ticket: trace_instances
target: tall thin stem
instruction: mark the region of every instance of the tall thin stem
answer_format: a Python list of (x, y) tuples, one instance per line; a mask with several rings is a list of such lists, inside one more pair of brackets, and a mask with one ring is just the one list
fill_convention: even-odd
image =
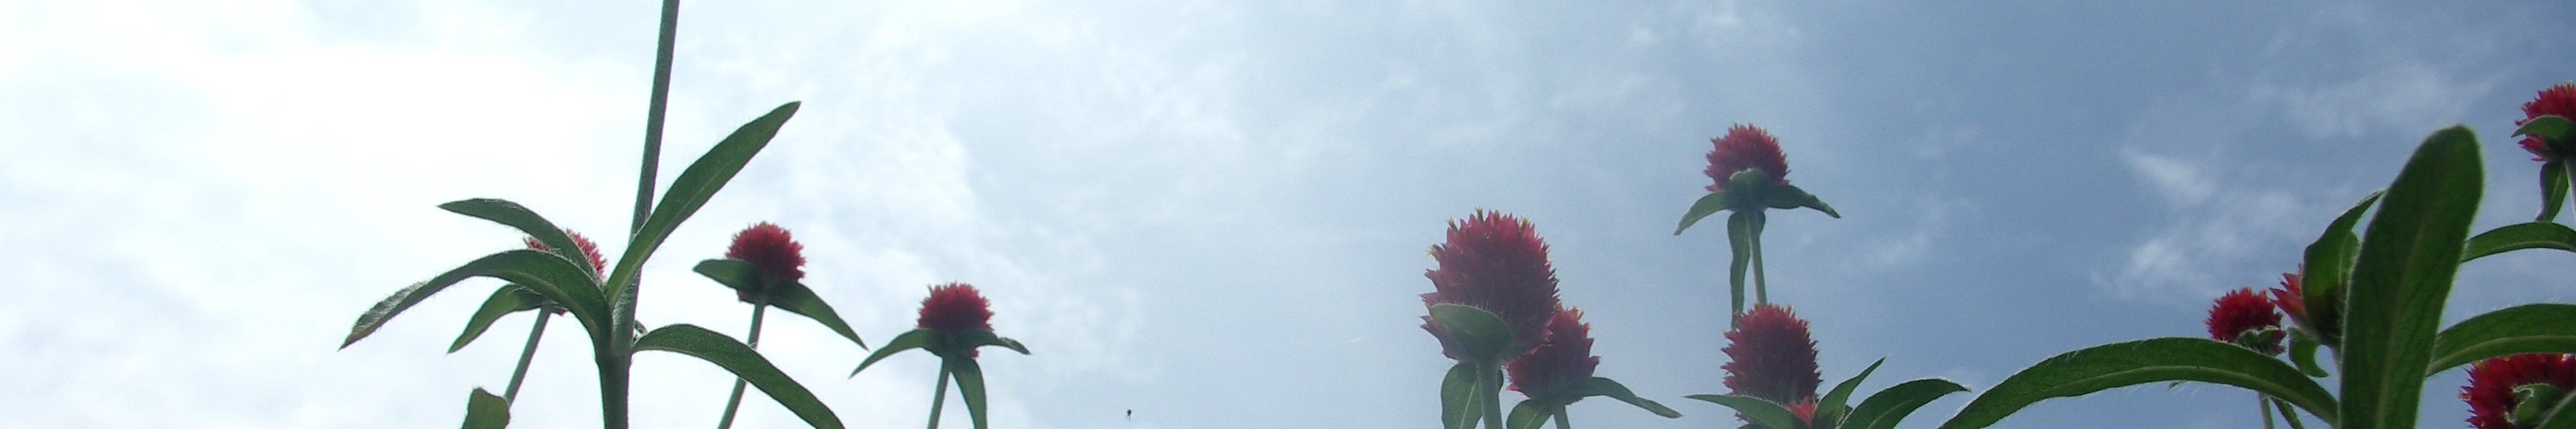
[(2257, 393), (2257, 400), (2260, 410), (2258, 414), (2261, 418), (2264, 424), (2264, 429), (2274, 429), (2272, 404), (2267, 395)]
[(666, 117), (670, 79), (675, 47), (676, 30), (679, 0), (665, 0), (663, 3), (652, 88), (649, 100), (644, 149), (642, 155), (639, 184), (634, 208), (630, 233), (640, 231), (651, 210), (651, 201), (655, 193), (656, 180), (662, 136)]
[(1568, 415), (1564, 406), (1557, 406), (1553, 414), (1555, 423), (1557, 429), (1571, 429)]
[[(718, 426), (719, 429), (726, 429), (730, 427), (736, 415), (747, 386), (747, 380), (737, 378), (737, 382), (733, 387), (731, 394)], [(767, 305), (755, 304), (751, 319), (747, 343), (750, 348), (757, 350), (762, 329), (763, 318)]]
[(1484, 394), (1485, 403), (1483, 407), (1485, 421), (1487, 429), (1497, 429), (1504, 428), (1505, 422), (1501, 408), (1500, 393), (1503, 387), (1503, 379), (1500, 364), (1488, 363), (1478, 369), (1482, 380), (1476, 388), (1477, 392)]
[(2276, 410), (2288, 425), (2292, 429), (2304, 429), (2303, 425), (2297, 417), (2291, 405), (2280, 399), (2276, 398), (2269, 398), (2269, 401), (2274, 405)]
[[(631, 372), (631, 344), (637, 331), (634, 306), (640, 294), (640, 279), (623, 285), (608, 285), (609, 289), (622, 292), (610, 297), (612, 304), (609, 332), (593, 334), (599, 343), (594, 344), (595, 361), (599, 368), (604, 429), (624, 429), (628, 427), (628, 390)], [(661, 12), (653, 86), (648, 103), (648, 116), (635, 205), (630, 228), (630, 237), (641, 230), (650, 213), (661, 142), (668, 102), (669, 84), (675, 45), (679, 0), (664, 0)]]
[(929, 417), (928, 428), (934, 429), (938, 427), (939, 419), (944, 401), (952, 367), (943, 355), (937, 383), (935, 390)]
[(1755, 288), (1755, 304), (1767, 304), (1767, 284), (1765, 277), (1761, 236), (1767, 222), (1767, 214), (1758, 210), (1752, 213), (1748, 227), (1751, 232), (1749, 240)]
[(542, 335), (551, 315), (550, 311), (540, 309), (537, 313), (533, 328), (527, 339), (521, 356), (513, 373), (512, 377), (505, 390), (504, 396), (505, 402), (514, 403), (516, 395), (519, 391), (532, 361), (533, 355), (538, 348)]

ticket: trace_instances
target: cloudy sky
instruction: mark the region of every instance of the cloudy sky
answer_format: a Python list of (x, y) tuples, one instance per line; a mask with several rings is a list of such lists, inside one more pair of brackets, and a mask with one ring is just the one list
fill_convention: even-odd
[[(1681, 210), (1700, 194), (1707, 141), (1737, 122), (1761, 125), (1783, 140), (1797, 182), (1846, 214), (1777, 213), (1766, 238), (1774, 296), (1813, 322), (1829, 381), (1888, 357), (1866, 389), (1939, 376), (1979, 389), (2056, 352), (2134, 338), (2199, 335), (2208, 300), (2234, 287), (2270, 287), (2332, 215), (2385, 182), (2424, 134), (2453, 123), (2478, 130), (2492, 175), (2480, 228), (2508, 224), (2536, 212), (2535, 163), (2503, 137), (2536, 89), (2576, 78), (2576, 7), (2554, 1), (2358, 3), (2189, 1), (2151, 6), (2050, 2), (989, 1), (692, 3), (683, 9), (664, 172), (674, 172), (735, 126), (787, 100), (806, 103), (771, 146), (646, 266), (645, 324), (691, 323), (739, 335), (749, 309), (686, 267), (719, 254), (733, 230), (764, 220), (790, 227), (807, 247), (809, 282), (872, 342), (907, 330), (927, 284), (971, 281), (994, 299), (995, 326), (1037, 354), (985, 354), (997, 428), (1424, 427), (1437, 421), (1436, 385), (1448, 362), (1418, 327), (1428, 256), (1446, 221), (1485, 208), (1528, 217), (1551, 243), (1566, 304), (1587, 309), (1605, 374), (1689, 415), (1669, 422), (1607, 400), (1575, 405), (1577, 424), (1596, 427), (1729, 427), (1730, 411), (1680, 396), (1721, 392), (1726, 250), (1718, 229), (1669, 234)], [(0, 363), (0, 427), (445, 427), (459, 420), (466, 391), (505, 385), (530, 318), (509, 317), (472, 348), (443, 351), (493, 281), (469, 282), (427, 301), (355, 347), (337, 349), (353, 317), (390, 292), (472, 258), (519, 245), (513, 231), (432, 207), (472, 196), (514, 199), (595, 238), (627, 228), (659, 10), (651, 1), (0, 1)], [(916, 354), (844, 379), (864, 352), (802, 318), (771, 320), (762, 349), (857, 427), (907, 427), (923, 420), (936, 362)], [(2154, 385), (2041, 403), (2004, 426), (2253, 427), (2251, 394), (2230, 387)], [(522, 428), (596, 425), (595, 381), (579, 329), (553, 324), (516, 412)], [(716, 419), (731, 380), (719, 368), (659, 353), (637, 361), (637, 427), (704, 427)], [(2484, 259), (2465, 268), (2450, 318), (2527, 302), (2576, 300), (2562, 253)], [(2427, 385), (2426, 427), (2460, 427), (2456, 373)], [(748, 428), (796, 425), (793, 416), (755, 393), (742, 418)], [(1907, 426), (1930, 427), (1967, 402), (1962, 394), (1925, 407)]]

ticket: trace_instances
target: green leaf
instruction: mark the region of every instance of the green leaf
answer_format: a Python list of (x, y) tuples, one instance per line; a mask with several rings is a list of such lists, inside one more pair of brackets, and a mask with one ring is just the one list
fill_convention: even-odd
[(2113, 388), (2168, 381), (2200, 381), (2241, 387), (2287, 400), (2332, 423), (2336, 399), (2297, 370), (2273, 358), (2236, 345), (2207, 339), (2174, 337), (2109, 344), (2065, 353), (2042, 361), (2012, 375), (1975, 398), (1941, 428), (1956, 429), (1987, 427), (2034, 403), (2053, 398), (2080, 396)]
[(1688, 228), (1704, 218), (1726, 208), (1726, 194), (1722, 191), (1710, 193), (1695, 201), (1682, 218), (1673, 235), (1678, 235)]
[(2576, 229), (2550, 222), (2532, 222), (2505, 226), (2479, 234), (2469, 239), (2462, 257), (2462, 262), (2516, 250), (2542, 248), (2576, 251)]
[(2432, 359), (2426, 376), (2491, 358), (2528, 353), (2576, 353), (2576, 305), (2543, 303), (2518, 306), (2478, 315), (2463, 321), (2437, 335), (2433, 345)]
[(726, 287), (739, 291), (761, 291), (757, 268), (747, 261), (732, 259), (706, 259), (693, 266), (694, 271)]
[(2306, 305), (2309, 319), (2297, 321), (2314, 325), (2306, 327), (2319, 334), (2320, 344), (2331, 347), (2340, 347), (2342, 303), (2342, 289), (2348, 282), (2347, 278), (2360, 245), (2360, 238), (2352, 231), (2360, 218), (2382, 198), (2383, 192), (2372, 192), (2332, 221), (2321, 237), (2305, 249), (2301, 275), (2303, 284), (2301, 299)]
[(815, 428), (835, 429), (844, 427), (833, 411), (803, 386), (782, 372), (756, 351), (730, 337), (692, 325), (674, 324), (652, 330), (636, 340), (632, 349), (638, 353), (653, 350), (666, 351), (698, 358), (723, 368), (765, 393)]
[(1768, 400), (1749, 396), (1700, 394), (1686, 396), (1686, 398), (1700, 400), (1726, 406), (1735, 410), (1753, 423), (1772, 429), (1805, 429), (1805, 425), (1786, 407)]
[(630, 289), (644, 262), (681, 223), (691, 216), (744, 167), (775, 135), (778, 130), (799, 108), (801, 102), (789, 102), (742, 126), (718, 143), (684, 170), (667, 189), (659, 203), (654, 206), (643, 225), (634, 233), (606, 283), (613, 292), (609, 296), (618, 299), (618, 317), (623, 320), (632, 315)]
[(2367, 231), (2355, 266), (2345, 311), (2342, 363), (2340, 428), (2410, 427), (2416, 423), (2424, 379), (2422, 372), (2430, 363), (2433, 342), (2484, 186), (2480, 153), (2474, 136), (2465, 128), (2455, 127), (2436, 132), (2421, 146), (2396, 177)]
[(2555, 406), (2551, 407), (2546, 416), (2535, 425), (2533, 429), (2576, 429), (2576, 395), (2566, 395)]
[(2567, 170), (2569, 166), (2564, 159), (2546, 161), (2542, 168), (2541, 182), (2543, 201), (2543, 208), (2535, 220), (2541, 222), (2550, 222), (2561, 209), (2570, 190), (2569, 174)]
[(499, 429), (508, 427), (510, 419), (510, 404), (504, 399), (481, 388), (476, 388), (469, 396), (467, 414), (462, 425), (463, 429)]
[(1452, 366), (1444, 378), (1441, 391), (1443, 429), (1473, 429), (1481, 413), (1479, 406), (1483, 403), (1478, 396), (1477, 381), (1480, 377), (1475, 364), (1467, 362), (1461, 362)]
[[(792, 313), (804, 316), (819, 323), (850, 340), (864, 349), (866, 345), (849, 325), (838, 316), (831, 306), (805, 286), (798, 282), (787, 282), (779, 285), (770, 291), (769, 304)], [(1024, 348), (1018, 348), (1016, 341), (1009, 344), (1020, 349), (1026, 355)]]
[(2544, 115), (2536, 118), (2529, 119), (2514, 132), (2512, 136), (2523, 136), (2527, 135), (2541, 137), (2545, 140), (2560, 141), (2567, 141), (2576, 136), (2576, 124), (2572, 124), (2568, 118), (2552, 115)]
[(1831, 207), (1815, 196), (1794, 185), (1781, 185), (1772, 187), (1765, 195), (1765, 205), (1770, 208), (1787, 209), (1807, 208), (1817, 210), (1837, 219), (1841, 216)]
[(1545, 423), (1550, 416), (1546, 406), (1533, 399), (1519, 402), (1510, 412), (1506, 420), (1506, 427), (1512, 429), (1538, 429)]
[(957, 333), (952, 347), (962, 350), (986, 346), (1000, 346), (1027, 355), (1031, 353), (1022, 344), (1015, 340), (997, 336), (994, 332), (986, 330), (969, 329)]
[(883, 359), (896, 353), (913, 349), (926, 349), (935, 345), (939, 340), (939, 333), (933, 330), (925, 329), (917, 329), (900, 335), (877, 349), (860, 364), (850, 375), (854, 377), (866, 368)]
[(1597, 396), (1606, 397), (1622, 401), (1662, 417), (1671, 418), (1678, 418), (1682, 415), (1676, 411), (1657, 402), (1640, 397), (1623, 385), (1611, 379), (1600, 377), (1595, 377), (1576, 384), (1569, 389), (1577, 399), (1585, 397)]
[(569, 261), (550, 253), (524, 249), (518, 249), (493, 254), (467, 263), (431, 279), (396, 292), (361, 315), (344, 342), (342, 349), (371, 334), (392, 318), (429, 297), (462, 280), (473, 277), (491, 277), (518, 284), (561, 305), (595, 335), (606, 332), (604, 300), (580, 270)]
[(969, 412), (974, 428), (983, 429), (987, 427), (986, 397), (983, 373), (975, 358), (946, 358), (950, 363), (952, 373), (957, 381), (962, 399)]
[(1505, 361), (1510, 356), (1502, 356), (1504, 350), (1514, 338), (1514, 332), (1507, 323), (1491, 312), (1470, 306), (1453, 304), (1435, 304), (1430, 310), (1432, 320), (1449, 331), (1452, 343), (1460, 348), (1465, 356), (1459, 356), (1460, 360), (1491, 363)]
[(1928, 378), (1909, 381), (1892, 386), (1879, 392), (1864, 400), (1844, 422), (1841, 429), (1884, 429), (1893, 428), (1906, 417), (1922, 406), (1948, 394), (1967, 391), (1967, 388), (1946, 380)]
[[(1886, 358), (1882, 358), (1852, 377), (1836, 385), (1818, 404), (1816, 415), (1826, 417), (1834, 417), (1838, 418), (1847, 414), (1850, 409), (1848, 399), (1862, 381), (1884, 363)], [(1836, 421), (1836, 419), (1826, 419), (1826, 421)]]
[(2303, 330), (2291, 330), (2290, 360), (2301, 372), (2311, 377), (2327, 377), (2332, 375), (2317, 363), (2316, 353), (2320, 345), (2310, 334)]
[(514, 285), (505, 285), (495, 291), (469, 319), (465, 329), (449, 348), (447, 353), (454, 353), (474, 341), (500, 318), (513, 313), (541, 308), (544, 302), (543, 298)]
[(566, 232), (536, 213), (514, 202), (498, 199), (477, 198), (444, 203), (437, 207), (451, 212), (490, 221), (514, 228), (548, 246), (550, 252), (571, 261), (594, 280), (599, 277), (598, 268), (589, 266), (590, 259)]

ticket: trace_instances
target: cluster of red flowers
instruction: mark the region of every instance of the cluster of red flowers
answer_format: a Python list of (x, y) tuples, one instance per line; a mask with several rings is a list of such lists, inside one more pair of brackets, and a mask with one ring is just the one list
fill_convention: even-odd
[[(2276, 310), (2274, 302), (2249, 288), (2241, 288), (2222, 295), (2211, 308), (2206, 323), (2209, 334), (2215, 340), (2243, 345), (2266, 354), (2278, 354), (2282, 352), (2284, 334), (2281, 330), (2281, 314)], [(2259, 338), (2243, 338), (2248, 332), (2266, 336)]]
[(1705, 189), (1714, 192), (1727, 190), (1728, 183), (1733, 175), (1744, 170), (1760, 170), (1770, 177), (1773, 185), (1787, 184), (1786, 176), (1789, 172), (1782, 150), (1777, 140), (1763, 129), (1748, 125), (1739, 124), (1732, 127), (1724, 137), (1710, 139), (1715, 148), (1706, 155), (1709, 165), (1703, 172), (1716, 182)]
[[(2545, 89), (2538, 94), (2534, 100), (2526, 103), (2521, 107), (2527, 118), (2514, 122), (2518, 127), (2534, 119), (2547, 115), (2554, 115), (2576, 121), (2576, 83), (2563, 83)], [(2535, 155), (2534, 161), (2550, 161), (2566, 156), (2539, 136), (2525, 136), (2521, 143), (2522, 147)]]
[(1811, 337), (1807, 321), (1800, 319), (1787, 307), (1769, 304), (1756, 306), (1737, 319), (1737, 327), (1723, 334), (1730, 344), (1720, 350), (1732, 360), (1721, 368), (1727, 373), (1723, 383), (1736, 395), (1751, 396), (1793, 406), (1804, 401), (1811, 410), (1821, 381), (1816, 345)]
[[(1538, 345), (1550, 318), (1560, 309), (1556, 277), (1547, 256), (1547, 246), (1531, 224), (1508, 214), (1480, 211), (1464, 220), (1451, 222), (1445, 242), (1430, 249), (1439, 267), (1426, 272), (1436, 291), (1421, 295), (1426, 307), (1441, 304), (1467, 305), (1494, 313), (1513, 329), (1515, 351)], [(1454, 359), (1482, 359), (1482, 356), (1462, 356), (1456, 348), (1447, 329), (1426, 316), (1423, 327), (1440, 340), (1445, 354)]]

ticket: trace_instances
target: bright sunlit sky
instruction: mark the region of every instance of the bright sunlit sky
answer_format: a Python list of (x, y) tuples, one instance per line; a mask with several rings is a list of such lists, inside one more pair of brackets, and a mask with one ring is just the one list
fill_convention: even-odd
[[(739, 124), (789, 100), (806, 104), (771, 145), (647, 264), (641, 316), (647, 326), (686, 322), (741, 336), (750, 309), (687, 268), (754, 221), (781, 223), (805, 244), (808, 281), (874, 344), (909, 329), (928, 284), (971, 281), (992, 297), (996, 328), (1036, 354), (985, 353), (995, 428), (1389, 428), (1433, 426), (1444, 359), (1418, 319), (1444, 222), (1483, 208), (1525, 216), (1550, 243), (1566, 304), (1586, 309), (1606, 375), (1689, 415), (1671, 422), (1606, 399), (1574, 405), (1573, 421), (1586, 427), (1734, 427), (1730, 411), (1681, 396), (1722, 392), (1726, 249), (1720, 228), (1669, 233), (1702, 186), (1708, 140), (1738, 122), (1766, 127), (1784, 143), (1795, 182), (1844, 213), (1777, 212), (1765, 237), (1773, 297), (1812, 321), (1829, 384), (1887, 357), (1865, 392), (1911, 378), (1944, 377), (1978, 390), (2055, 353), (2113, 341), (2199, 334), (2209, 300), (2234, 287), (2272, 287), (2331, 216), (2388, 180), (2422, 136), (2453, 123), (2477, 130), (2491, 175), (2479, 229), (2526, 220), (2537, 210), (2536, 163), (2504, 137), (2534, 91), (2576, 77), (2576, 8), (2562, 1), (2354, 3), (2318, 1), (1948, 2), (997, 1), (692, 2), (683, 7), (663, 180)], [(391, 292), (475, 257), (520, 245), (515, 231), (433, 208), (466, 197), (508, 198), (621, 249), (636, 178), (659, 6), (649, 1), (0, 1), (0, 427), (448, 427), (459, 421), (467, 391), (505, 385), (531, 317), (513, 315), (461, 353), (444, 349), (496, 281), (473, 280), (430, 299), (354, 347), (337, 348), (354, 317)], [(771, 317), (762, 350), (858, 428), (921, 425), (937, 363), (914, 353), (845, 379), (865, 352), (801, 317)], [(2251, 392), (2217, 385), (2156, 385), (2039, 403), (2002, 427), (2256, 427)], [(521, 428), (597, 425), (596, 379), (577, 323), (553, 323), (516, 411)], [(647, 354), (635, 363), (637, 427), (710, 427), (731, 383), (723, 370), (679, 355)], [(2532, 252), (2467, 264), (2449, 318), (2531, 301), (2576, 301), (2567, 254)], [(2463, 427), (2456, 371), (2427, 384), (2425, 427)], [(798, 426), (792, 414), (754, 392), (743, 427)], [(1906, 426), (1931, 427), (1968, 402), (1964, 393), (1925, 406)]]

